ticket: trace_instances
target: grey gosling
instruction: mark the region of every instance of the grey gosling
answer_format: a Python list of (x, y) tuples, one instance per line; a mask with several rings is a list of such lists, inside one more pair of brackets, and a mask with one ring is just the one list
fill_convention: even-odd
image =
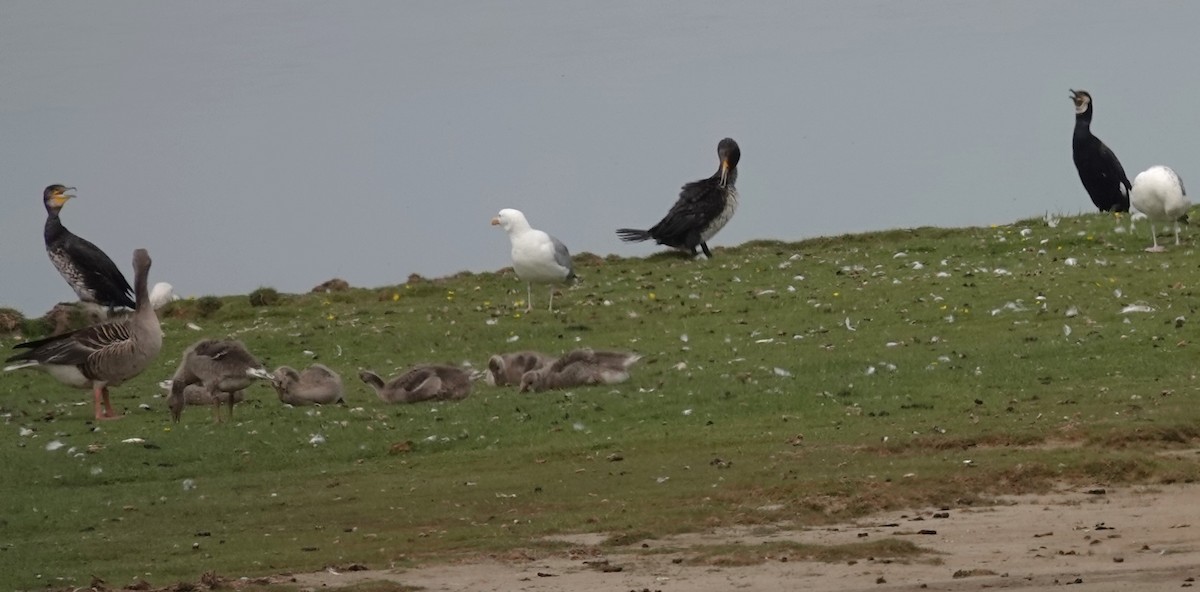
[(272, 385), (283, 403), (298, 406), (319, 404), (324, 405), (336, 403), (345, 403), (343, 383), (339, 374), (323, 364), (313, 364), (300, 373), (288, 366), (281, 366), (273, 372)]
[(72, 332), (18, 344), (14, 348), (28, 350), (9, 357), (5, 361), (18, 363), (4, 368), (8, 371), (24, 368), (37, 368), (45, 371), (61, 383), (76, 388), (93, 390), (95, 403), (94, 414), (97, 421), (117, 418), (110, 401), (108, 388), (117, 386), (138, 375), (148, 367), (161, 351), (163, 336), (159, 322), (148, 295), (147, 283), (151, 260), (146, 249), (136, 249), (133, 254), (133, 264), (135, 271), (135, 312), (122, 320), (98, 324)]
[(204, 339), (195, 343), (185, 350), (172, 382), (168, 405), (173, 421), (178, 422), (185, 404), (184, 392), (188, 385), (200, 384), (208, 393), (212, 401), (215, 422), (221, 422), (220, 407), (222, 402), (228, 403), (230, 419), (236, 399), (232, 397), (223, 397), (220, 393), (233, 393), (249, 387), (255, 379), (270, 380), (274, 378), (256, 357), (252, 355), (240, 341), (230, 340)]
[[(245, 397), (245, 390), (240, 390), (229, 393), (218, 391), (216, 394), (216, 401), (214, 401), (214, 396), (207, 391), (202, 384), (193, 384), (185, 387), (183, 391), (183, 397), (185, 406), (210, 406), (215, 403), (218, 405), (222, 403), (231, 404), (228, 399), (232, 397), (233, 403), (239, 403), (243, 401)], [(164, 380), (159, 383), (160, 387), (167, 391), (168, 396), (172, 387), (172, 380)]]
[(419, 365), (385, 383), (376, 373), (366, 370), (360, 371), (359, 376), (362, 381), (372, 387), (380, 399), (387, 403), (413, 403), (432, 400), (444, 401), (465, 399), (471, 392), (471, 381), (469, 373), (460, 368), (444, 365)]
[(572, 388), (578, 386), (617, 384), (630, 379), (629, 368), (640, 359), (640, 355), (626, 352), (606, 351), (596, 351), (588, 348), (571, 351), (546, 368), (526, 372), (521, 379), (520, 392), (538, 392), (548, 390)]
[(494, 355), (489, 359), (486, 380), (489, 385), (498, 386), (519, 386), (522, 376), (527, 372), (547, 367), (555, 361), (553, 357), (534, 351), (522, 351)]

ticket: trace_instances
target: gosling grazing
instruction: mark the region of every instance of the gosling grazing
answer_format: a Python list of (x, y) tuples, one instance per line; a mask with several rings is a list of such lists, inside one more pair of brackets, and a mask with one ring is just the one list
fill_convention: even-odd
[(362, 381), (373, 388), (381, 401), (388, 403), (413, 403), (432, 400), (444, 401), (465, 399), (471, 393), (471, 376), (461, 368), (444, 365), (419, 365), (386, 382), (375, 373), (367, 370), (360, 371), (359, 376)]
[[(222, 403), (231, 404), (228, 399), (232, 398), (233, 403), (241, 403), (245, 397), (245, 390), (240, 390), (229, 393), (218, 391), (215, 396), (218, 400), (214, 401), (214, 396), (207, 391), (202, 384), (193, 384), (185, 387), (183, 391), (184, 406), (210, 406), (215, 403), (218, 405)], [(169, 396), (172, 386), (173, 380), (160, 381), (159, 386), (165, 390)]]
[(640, 355), (626, 352), (606, 351), (596, 351), (588, 348), (571, 351), (546, 368), (526, 372), (521, 379), (520, 392), (540, 391), (606, 384), (618, 384), (630, 378), (629, 368), (640, 359)]
[(342, 379), (338, 373), (321, 364), (314, 364), (300, 372), (288, 366), (281, 366), (273, 372), (272, 385), (283, 403), (298, 406), (319, 404), (324, 405), (336, 403), (345, 403)]
[(532, 351), (522, 351), (494, 355), (489, 359), (486, 380), (492, 386), (518, 386), (523, 375), (527, 372), (547, 367), (554, 362), (554, 358), (540, 352)]
[(274, 376), (264, 368), (262, 363), (248, 351), (242, 342), (235, 340), (204, 339), (195, 343), (185, 350), (178, 368), (172, 380), (171, 390), (167, 401), (173, 421), (178, 422), (186, 402), (184, 391), (190, 385), (201, 384), (212, 402), (215, 423), (221, 421), (220, 406), (222, 402), (228, 403), (230, 420), (236, 399), (221, 393), (233, 393), (249, 387), (256, 379), (271, 380)]
[(28, 350), (7, 358), (7, 362), (19, 362), (3, 369), (9, 371), (24, 368), (42, 369), (64, 385), (82, 389), (92, 389), (94, 396), (94, 414), (96, 421), (118, 418), (111, 405), (108, 388), (117, 386), (138, 375), (147, 368), (160, 352), (163, 336), (159, 322), (148, 296), (147, 283), (151, 260), (146, 249), (137, 249), (132, 256), (135, 270), (135, 312), (123, 320), (94, 325), (80, 330), (19, 344), (15, 348)]

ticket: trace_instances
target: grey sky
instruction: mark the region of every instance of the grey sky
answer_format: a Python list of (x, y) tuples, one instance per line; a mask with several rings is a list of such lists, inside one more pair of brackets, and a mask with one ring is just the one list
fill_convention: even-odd
[(508, 238), (487, 222), (503, 206), (524, 210), (532, 225), (560, 237), (573, 251), (647, 256), (655, 247), (619, 243), (614, 228), (651, 226), (667, 211), (682, 184), (716, 171), (716, 142), (727, 135), (741, 143), (740, 210), (712, 246), (768, 237), (791, 240), (870, 229), (1003, 223), (1049, 211), (1071, 213), (1093, 209), (1071, 164), (1072, 87), (1091, 90), (1097, 107), (1093, 129), (1118, 155), (1130, 176), (1153, 164), (1171, 164), (1186, 181), (1196, 176), (1199, 83), (1195, 63), (1200, 2), (1059, 2), (665, 1), (63, 2), (41, 0), (0, 4), (0, 151), (3, 215), (0, 219), (0, 303), (34, 315), (75, 296), (51, 266), (43, 247), (41, 189), (52, 182), (79, 187), (62, 214), (68, 229), (100, 245), (129, 276), (132, 249), (146, 246), (154, 258), (151, 281), (171, 281), (183, 295), (245, 293), (261, 285), (300, 292), (336, 275), (359, 287), (398, 283), (414, 272), (429, 276), (508, 265)]

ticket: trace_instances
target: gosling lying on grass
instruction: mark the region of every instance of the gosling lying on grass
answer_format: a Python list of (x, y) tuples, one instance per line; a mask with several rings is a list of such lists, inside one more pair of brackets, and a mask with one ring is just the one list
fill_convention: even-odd
[(471, 378), (467, 371), (453, 366), (428, 364), (417, 366), (386, 382), (380, 376), (369, 370), (360, 371), (359, 376), (362, 381), (373, 388), (381, 401), (388, 403), (414, 403), (432, 400), (440, 401), (461, 400), (467, 397), (471, 390)]
[(282, 402), (295, 406), (301, 406), (318, 404), (323, 405), (338, 403), (345, 403), (342, 379), (338, 373), (324, 365), (318, 363), (312, 365), (300, 372), (288, 366), (281, 366), (273, 372), (272, 384)]
[(494, 355), (489, 359), (486, 380), (492, 386), (518, 386), (526, 372), (541, 369), (550, 365), (556, 360), (552, 357), (535, 351), (521, 351)]
[(522, 376), (520, 392), (537, 392), (556, 389), (564, 389), (582, 386), (617, 384), (630, 379), (629, 368), (642, 357), (638, 354), (612, 351), (596, 351), (589, 348), (572, 350), (547, 367), (527, 372)]

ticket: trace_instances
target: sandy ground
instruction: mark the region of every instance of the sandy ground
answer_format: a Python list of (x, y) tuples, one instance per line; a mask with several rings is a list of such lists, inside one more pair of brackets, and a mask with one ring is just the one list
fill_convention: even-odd
[[(873, 516), (854, 523), (791, 531), (785, 527), (724, 530), (644, 542), (650, 546), (681, 550), (673, 553), (645, 554), (640, 542), (635, 549), (592, 548), (586, 536), (577, 540), (582, 551), (577, 556), (520, 561), (493, 561), (392, 571), (328, 571), (294, 576), (296, 583), (308, 589), (329, 589), (364, 581), (387, 580), (432, 591), (527, 591), (531, 592), (636, 591), (722, 592), (731, 590), (884, 591), (934, 590), (949, 591), (996, 589), (1010, 591), (1043, 590), (1065, 585), (1078, 592), (1110, 591), (1139, 592), (1192, 587), (1200, 574), (1200, 507), (1192, 504), (1200, 497), (1200, 485), (1163, 486), (1069, 490), (1048, 495), (1005, 498), (1003, 504), (985, 508), (938, 508)], [(686, 549), (715, 544), (735, 544), (748, 547), (767, 541), (794, 541), (819, 544), (851, 543), (891, 537), (909, 540), (932, 552), (909, 562), (863, 559), (856, 562), (828, 563), (771, 557), (756, 565), (727, 567), (689, 565), (679, 559), (693, 556)]]

